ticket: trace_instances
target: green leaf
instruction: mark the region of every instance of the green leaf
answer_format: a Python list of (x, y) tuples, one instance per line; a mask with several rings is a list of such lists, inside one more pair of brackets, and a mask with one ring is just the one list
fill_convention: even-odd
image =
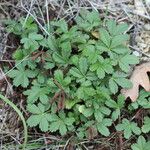
[(132, 150), (149, 150), (150, 148), (150, 142), (146, 142), (145, 138), (143, 136), (139, 136), (139, 139), (138, 137), (137, 143), (131, 145)]
[(108, 20), (106, 23), (108, 29), (110, 34), (113, 36), (114, 36), (124, 33), (126, 30), (127, 32), (128, 26), (126, 23), (122, 23), (118, 25), (117, 25), (115, 20)]
[(38, 125), (40, 122), (42, 116), (40, 115), (32, 115), (28, 118), (27, 123), (30, 127), (34, 127)]
[(108, 20), (106, 23), (108, 30), (111, 35), (113, 35), (116, 28), (116, 24), (115, 20)]
[(39, 34), (35, 33), (29, 33), (29, 35), (26, 39), (26, 37), (21, 39), (21, 43), (24, 44), (24, 48), (27, 49), (31, 49), (33, 51), (38, 49), (40, 45), (39, 44), (38, 42), (42, 40), (43, 38), (43, 36)]
[(23, 50), (21, 49), (17, 49), (13, 54), (13, 59), (18, 60), (22, 60), (24, 57)]
[(49, 127), (48, 129), (49, 124), (46, 118), (44, 117), (43, 116), (39, 124), (39, 129), (40, 127), (41, 131), (45, 132), (48, 131)]
[(118, 25), (117, 26), (114, 33), (112, 34), (115, 35), (120, 34), (125, 32), (125, 30), (126, 32), (129, 26), (125, 23), (122, 23)]
[(121, 95), (119, 95), (117, 101), (117, 102), (113, 100), (109, 99), (111, 100), (106, 101), (106, 103), (105, 104), (109, 107), (114, 109), (115, 110), (111, 113), (113, 114), (111, 115), (113, 120), (114, 120), (115, 122), (116, 118), (117, 120), (120, 115), (121, 109), (123, 108), (125, 101), (125, 97)]
[(74, 67), (73, 66), (70, 70), (70, 74), (71, 74), (75, 77), (80, 78), (84, 77), (83, 76), (79, 69), (78, 69)]
[(47, 103), (49, 100), (48, 93), (49, 95), (50, 91), (48, 87), (40, 87), (39, 85), (35, 85), (31, 87), (32, 88), (23, 92), (25, 96), (26, 94), (28, 97), (27, 96), (28, 103), (33, 103), (37, 101), (39, 99), (43, 104), (47, 104)]
[(60, 64), (64, 64), (62, 65), (67, 64), (67, 61), (64, 59), (66, 58), (64, 58), (59, 54), (56, 52), (54, 52), (52, 56), (55, 62), (59, 63)]
[(70, 125), (71, 127), (74, 122), (76, 120), (72, 117), (69, 118), (68, 116), (67, 118), (64, 112), (59, 112), (59, 113), (58, 117), (56, 114), (51, 114), (51, 116), (50, 123), (51, 121), (49, 130), (52, 132), (56, 132), (55, 131), (59, 130), (59, 132), (61, 135), (65, 135), (67, 132)]
[(15, 85), (17, 87), (20, 85), (25, 88), (26, 87), (29, 85), (29, 78), (34, 78), (37, 74), (37, 72), (35, 71), (30, 72), (32, 71), (28, 69), (24, 69), (26, 68), (21, 64), (17, 66), (17, 69), (14, 69), (9, 72), (8, 76), (12, 78), (13, 78), (13, 85)]
[(60, 70), (56, 70), (54, 74), (54, 78), (59, 82), (61, 83), (63, 79), (63, 72)]
[(60, 125), (58, 122), (52, 122), (50, 125), (49, 130), (52, 132), (56, 132), (58, 129), (59, 131)]
[(77, 97), (80, 99), (87, 99), (92, 96), (95, 95), (95, 90), (91, 87), (80, 87), (79, 89), (78, 87), (77, 93)]
[(84, 30), (89, 32), (90, 31), (95, 27), (99, 26), (101, 21), (100, 20), (99, 14), (98, 12), (94, 10), (91, 12), (87, 11), (89, 10), (82, 9), (80, 12), (80, 14), (81, 15), (77, 16), (76, 20), (77, 24), (79, 27), (80, 28)]
[(65, 124), (63, 123), (62, 123), (59, 129), (59, 131), (61, 135), (65, 135), (67, 133), (67, 129)]
[(100, 34), (100, 39), (108, 48), (110, 45), (111, 39), (109, 33), (104, 29), (102, 28), (99, 30)]
[(100, 120), (101, 122), (104, 116), (101, 111), (100, 109), (96, 109), (94, 113), (94, 116), (96, 120), (100, 122)]
[(47, 44), (50, 49), (51, 50), (56, 51), (58, 47), (57, 44), (57, 42), (54, 36), (50, 35), (49, 36), (47, 40)]
[(113, 73), (113, 68), (111, 64), (111, 61), (108, 59), (102, 59), (102, 61), (101, 62), (97, 62), (91, 65), (90, 68), (91, 71), (96, 71), (97, 74), (100, 79), (103, 79), (105, 77), (106, 73), (109, 74)]
[(150, 131), (150, 118), (148, 117), (144, 117), (144, 125), (142, 127), (142, 132), (145, 133), (149, 133)]
[(33, 114), (40, 114), (41, 112), (41, 110), (34, 104), (28, 104), (27, 109), (27, 110)]
[(65, 119), (65, 123), (67, 126), (71, 126), (75, 121), (76, 120), (72, 117), (68, 118)]
[(87, 108), (83, 105), (80, 105), (78, 109), (80, 113), (81, 113), (86, 117), (90, 117), (93, 113), (93, 109), (91, 108)]
[(112, 51), (118, 54), (124, 54), (128, 52), (129, 51), (130, 51), (126, 46), (120, 45), (114, 48), (111, 48)]
[(137, 124), (133, 122), (129, 122), (129, 120), (125, 119), (123, 119), (122, 122), (122, 124), (118, 124), (116, 127), (117, 130), (120, 131), (124, 131), (124, 136), (127, 140), (128, 139), (132, 136), (133, 133), (137, 135), (140, 135), (141, 134), (141, 130), (140, 129), (137, 125)]
[(110, 130), (109, 132), (108, 126), (111, 126), (112, 122), (112, 120), (110, 119), (103, 119), (102, 121), (97, 123), (97, 128), (99, 132), (100, 133), (105, 136), (109, 136), (110, 134)]
[(113, 79), (110, 79), (109, 81), (109, 85), (110, 91), (114, 94), (118, 92), (118, 87), (116, 83)]
[(113, 38), (111, 44), (111, 46), (109, 47), (113, 48), (123, 44), (128, 40), (129, 40), (129, 36), (127, 35), (118, 35), (114, 37)]
[(132, 88), (132, 84), (130, 80), (125, 78), (116, 78), (115, 81), (117, 84), (123, 88)]
[(87, 72), (88, 68), (87, 59), (83, 57), (82, 56), (79, 60), (79, 68), (82, 74), (85, 75)]
[(68, 31), (68, 26), (65, 20), (63, 19), (62, 19), (58, 21), (53, 21), (50, 23), (54, 26), (58, 27), (57, 32), (60, 33), (64, 32), (64, 33)]
[(65, 42), (61, 43), (60, 47), (62, 48), (62, 54), (63, 58), (69, 59), (68, 58), (70, 57), (71, 51), (71, 43), (67, 41), (68, 42)]
[(119, 60), (119, 65), (122, 70), (122, 71), (127, 72), (130, 70), (130, 66), (128, 65), (133, 64), (138, 64), (139, 63), (139, 59), (134, 55), (127, 54), (125, 55), (121, 58)]

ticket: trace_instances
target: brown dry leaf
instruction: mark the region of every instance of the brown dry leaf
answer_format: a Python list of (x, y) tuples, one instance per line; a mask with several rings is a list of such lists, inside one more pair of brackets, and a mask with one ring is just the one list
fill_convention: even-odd
[(129, 97), (132, 101), (132, 102), (136, 101), (139, 95), (139, 86), (142, 86), (145, 90), (150, 92), (150, 81), (147, 73), (150, 72), (150, 61), (149, 63), (145, 63), (140, 65), (136, 67), (135, 68), (131, 77), (130, 80), (133, 84), (133, 87), (130, 89), (124, 89), (123, 88), (122, 93), (126, 98)]

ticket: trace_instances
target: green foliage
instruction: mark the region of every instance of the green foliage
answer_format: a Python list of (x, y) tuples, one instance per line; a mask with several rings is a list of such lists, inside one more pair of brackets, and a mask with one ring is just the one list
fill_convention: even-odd
[(147, 133), (149, 133), (150, 131), (150, 118), (149, 117), (145, 117), (144, 120), (144, 125), (142, 127), (142, 132)]
[(136, 143), (131, 146), (132, 150), (149, 150), (150, 148), (150, 141), (148, 142), (146, 142), (145, 138), (143, 136), (139, 136), (138, 141), (137, 139), (137, 143)]
[(116, 127), (117, 130), (119, 131), (123, 131), (124, 135), (125, 138), (128, 139), (131, 137), (132, 133), (137, 134), (135, 135), (140, 135), (141, 134), (141, 130), (140, 129), (135, 122), (132, 122), (126, 119), (123, 119), (121, 124), (118, 124)]
[(29, 84), (29, 78), (34, 78), (37, 74), (38, 73), (37, 70), (24, 69), (26, 68), (21, 64), (19, 64), (16, 68), (18, 69), (13, 69), (8, 75), (9, 77), (14, 78), (13, 83), (13, 85), (17, 86), (21, 85), (23, 87), (27, 87)]
[(124, 96), (120, 95), (119, 94), (117, 101), (111, 100), (111, 99), (107, 101), (106, 100), (106, 105), (109, 107), (114, 109), (114, 111), (112, 113), (111, 117), (115, 122), (116, 118), (117, 120), (119, 116), (120, 117), (121, 114), (121, 110), (124, 106), (125, 100)]
[[(122, 95), (117, 96), (121, 88), (131, 89), (132, 85), (128, 78), (130, 72), (131, 66), (138, 63), (138, 59), (136, 56), (132, 55), (127, 45), (129, 37), (125, 32), (128, 28), (127, 24), (118, 24), (113, 20), (109, 20), (101, 21), (98, 11), (92, 11), (82, 10), (77, 18), (71, 28), (64, 19), (50, 21), (49, 28), (50, 35), (48, 36), (41, 32), (32, 18), (33, 17), (21, 18), (18, 22), (14, 21), (7, 21), (6, 23), (8, 31), (16, 35), (20, 38), (20, 44), (12, 56), (16, 61), (16, 68), (10, 71), (8, 75), (13, 79), (13, 85), (17, 87), (23, 87), (23, 95), (26, 97), (27, 109), (30, 113), (30, 117), (28, 118), (27, 122), (30, 127), (38, 126), (42, 132), (57, 132), (63, 135), (67, 134), (69, 132), (73, 132), (80, 138), (91, 137), (89, 130), (92, 130), (92, 135), (96, 135), (98, 133), (104, 136), (110, 136), (110, 130), (114, 132), (114, 124), (117, 130), (124, 132), (124, 135), (127, 139), (133, 135), (133, 133), (139, 135), (141, 131), (137, 124), (128, 120), (123, 118), (122, 124), (118, 124), (122, 117), (124, 111), (125, 99)], [(139, 97), (137, 104), (130, 105), (130, 110), (137, 109), (140, 107), (149, 108), (148, 101), (149, 103), (148, 95), (144, 93), (143, 97)], [(149, 121), (146, 117), (142, 129), (143, 132), (149, 132), (148, 123), (149, 125)]]
[(97, 128), (99, 132), (100, 133), (105, 136), (109, 136), (110, 134), (108, 127), (109, 125), (110, 127), (112, 123), (111, 119), (103, 119), (102, 121), (97, 123), (96, 126), (97, 124)]
[(29, 104), (27, 108), (28, 111), (32, 113), (32, 115), (28, 118), (27, 122), (30, 127), (33, 127), (39, 125), (39, 128), (42, 129), (40, 130), (45, 132), (48, 131), (49, 127), (49, 123), (50, 115), (52, 114), (44, 112), (49, 108), (40, 103), (39, 102), (37, 107), (35, 104)]
[(148, 92), (143, 91), (145, 90), (141, 90), (138, 98), (136, 102), (132, 103), (129, 107), (129, 109), (133, 110), (134, 109), (140, 108), (149, 109), (150, 107), (150, 97), (149, 99), (150, 93)]
[(61, 135), (65, 135), (69, 129), (70, 131), (73, 130), (74, 127), (72, 125), (75, 121), (76, 120), (72, 117), (67, 117), (64, 112), (59, 111), (61, 112), (58, 113), (58, 117), (56, 114), (51, 114), (50, 119), (49, 117), (50, 121), (50, 126), (49, 130), (52, 132), (54, 132), (58, 130), (59, 130), (59, 131)]

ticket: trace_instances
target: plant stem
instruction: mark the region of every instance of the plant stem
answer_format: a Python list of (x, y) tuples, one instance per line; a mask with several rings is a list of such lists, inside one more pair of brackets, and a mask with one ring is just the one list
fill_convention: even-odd
[(1, 99), (6, 103), (12, 107), (17, 113), (21, 119), (23, 124), (24, 130), (24, 138), (23, 149), (25, 149), (27, 142), (28, 135), (26, 122), (24, 117), (22, 113), (17, 107), (17, 106), (8, 99), (1, 94), (0, 95), (0, 99)]

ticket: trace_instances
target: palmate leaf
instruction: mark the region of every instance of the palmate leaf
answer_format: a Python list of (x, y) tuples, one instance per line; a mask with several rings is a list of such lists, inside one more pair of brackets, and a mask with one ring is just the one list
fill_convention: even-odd
[(148, 142), (146, 142), (145, 138), (143, 136), (139, 136), (138, 140), (136, 141), (138, 142), (131, 145), (132, 150), (149, 150), (150, 148), (150, 141)]
[(117, 72), (116, 73), (115, 72), (109, 80), (109, 87), (110, 91), (114, 94), (118, 92), (118, 87), (121, 86), (123, 88), (131, 88), (132, 86), (132, 82), (131, 84), (130, 80), (126, 79), (126, 74)]
[(118, 63), (119, 61), (119, 65), (122, 70), (122, 71), (127, 72), (130, 70), (130, 65), (137, 64), (139, 63), (139, 59), (134, 55), (128, 54), (124, 55), (123, 57), (119, 58)]
[(88, 35), (84, 34), (81, 33), (83, 32), (78, 31), (78, 27), (77, 26), (73, 26), (69, 29), (70, 30), (66, 32), (61, 35), (59, 40), (61, 44), (62, 43), (63, 43), (67, 41), (72, 43), (70, 44), (73, 44), (86, 43), (86, 39), (90, 38), (89, 37)]
[(104, 118), (104, 119), (96, 124), (97, 128), (97, 129), (99, 132), (101, 134), (105, 136), (109, 136), (110, 132), (108, 128), (110, 125), (111, 127), (112, 121), (111, 119)]
[(86, 76), (88, 69), (88, 63), (86, 58), (85, 57), (81, 57), (79, 60), (79, 63), (78, 61), (77, 67), (72, 67), (69, 72), (70, 72), (71, 75), (75, 77), (76, 77), (78, 82), (82, 82), (86, 80), (87, 76)]
[(98, 78), (103, 79), (105, 77), (106, 73), (109, 74), (113, 73), (113, 69), (111, 61), (108, 59), (101, 59), (103, 60), (99, 62), (99, 61), (91, 65), (90, 68), (91, 71), (96, 71)]
[(30, 127), (34, 127), (39, 125), (39, 127), (41, 130), (41, 131), (45, 132), (49, 130), (49, 121), (50, 113), (48, 113), (44, 112), (48, 109), (48, 107), (43, 105), (43, 104), (40, 103), (39, 102), (37, 107), (35, 104), (30, 104), (27, 106), (27, 110), (33, 114), (28, 118), (27, 122)]
[(131, 106), (129, 106), (131, 110), (132, 109), (136, 109), (140, 107), (147, 109), (149, 109), (150, 107), (150, 100), (149, 95), (150, 97), (150, 92), (146, 92), (145, 90), (140, 90), (139, 96), (137, 100), (135, 102), (131, 103)]
[(53, 58), (55, 62), (60, 64), (63, 65), (68, 65), (69, 63), (71, 52), (71, 43), (69, 42), (62, 42), (64, 43), (60, 44), (61, 51), (59, 52), (57, 51), (53, 53)]
[(130, 122), (129, 120), (125, 119), (123, 119), (121, 124), (118, 124), (116, 127), (117, 130), (119, 131), (123, 131), (124, 132), (124, 136), (127, 140), (128, 139), (131, 137), (133, 133), (137, 135), (140, 135), (141, 134), (141, 130), (140, 129), (135, 122)]
[(23, 31), (27, 34), (28, 33), (32, 33), (30, 32), (34, 33), (33, 32), (37, 33), (38, 31), (38, 27), (36, 23), (35, 23), (33, 18), (30, 16), (27, 18), (22, 18), (19, 20), (22, 28), (23, 28)]
[(66, 89), (71, 82), (71, 79), (68, 75), (65, 79), (63, 73), (61, 70), (56, 70), (54, 73), (54, 78), (62, 87), (62, 89), (63, 87), (65, 91), (65, 87)]
[(81, 139), (85, 138), (83, 137), (86, 136), (87, 138), (87, 129), (92, 126), (94, 125), (94, 121), (86, 121), (83, 125), (78, 127), (77, 132), (77, 136)]
[(101, 20), (100, 19), (99, 14), (98, 12), (94, 10), (95, 11), (90, 12), (87, 10), (82, 10), (81, 9), (80, 14), (78, 17), (77, 15), (76, 22), (79, 27), (80, 28), (86, 31), (90, 31), (95, 27), (99, 26), (101, 24)]
[(120, 34), (124, 33), (128, 28), (128, 25), (126, 23), (122, 23), (118, 25), (117, 25), (115, 20), (108, 20), (106, 23), (106, 25), (110, 34), (114, 36)]
[(59, 33), (66, 33), (68, 30), (68, 26), (65, 20), (63, 19), (62, 19), (58, 21), (51, 21), (51, 25), (54, 26), (58, 27), (57, 28), (56, 32)]
[(46, 86), (34, 85), (31, 87), (31, 89), (24, 91), (24, 93), (22, 94), (27, 95), (27, 99), (28, 103), (33, 103), (37, 101), (38, 100), (42, 101), (40, 102), (46, 105), (49, 100), (49, 96), (47, 95), (51, 92), (49, 88), (49, 87)]
[(40, 34), (34, 33), (29, 33), (28, 37), (25, 37), (21, 39), (21, 43), (24, 44), (24, 48), (27, 49), (31, 49), (33, 51), (38, 49), (40, 45), (39, 44), (38, 42), (42, 40), (43, 38), (44, 37)]
[(102, 106), (100, 106), (100, 107), (96, 109), (95, 107), (94, 111), (95, 109), (94, 114), (94, 116), (96, 120), (100, 122), (101, 121), (103, 121), (101, 120), (105, 117), (103, 116), (107, 116), (110, 115), (111, 111), (108, 107)]
[(107, 100), (105, 104), (109, 107), (114, 109), (114, 110), (111, 115), (113, 120), (116, 121), (114, 120), (118, 119), (119, 115), (120, 117), (121, 110), (124, 106), (125, 101), (125, 97), (123, 95), (119, 95), (117, 101), (111, 100), (112, 99)]
[(22, 87), (27, 87), (29, 84), (29, 80), (30, 78), (34, 78), (38, 73), (38, 71), (31, 70), (29, 69), (25, 69), (25, 67), (21, 64), (19, 64), (16, 68), (9, 72), (8, 76), (12, 78), (13, 78), (13, 85), (17, 86), (17, 88), (20, 84)]
[(64, 112), (60, 112), (58, 115), (58, 116), (55, 114), (51, 114), (51, 118), (50, 116), (49, 120), (51, 123), (50, 122), (50, 126), (49, 130), (52, 132), (56, 132), (58, 129), (61, 135), (65, 135), (68, 130), (69, 130), (69, 126), (72, 126), (73, 122), (74, 124), (75, 119), (72, 117), (66, 117), (65, 113)]
[(96, 92), (94, 88), (86, 86), (82, 86), (78, 88), (76, 94), (79, 99), (88, 99), (90, 97), (94, 96)]

